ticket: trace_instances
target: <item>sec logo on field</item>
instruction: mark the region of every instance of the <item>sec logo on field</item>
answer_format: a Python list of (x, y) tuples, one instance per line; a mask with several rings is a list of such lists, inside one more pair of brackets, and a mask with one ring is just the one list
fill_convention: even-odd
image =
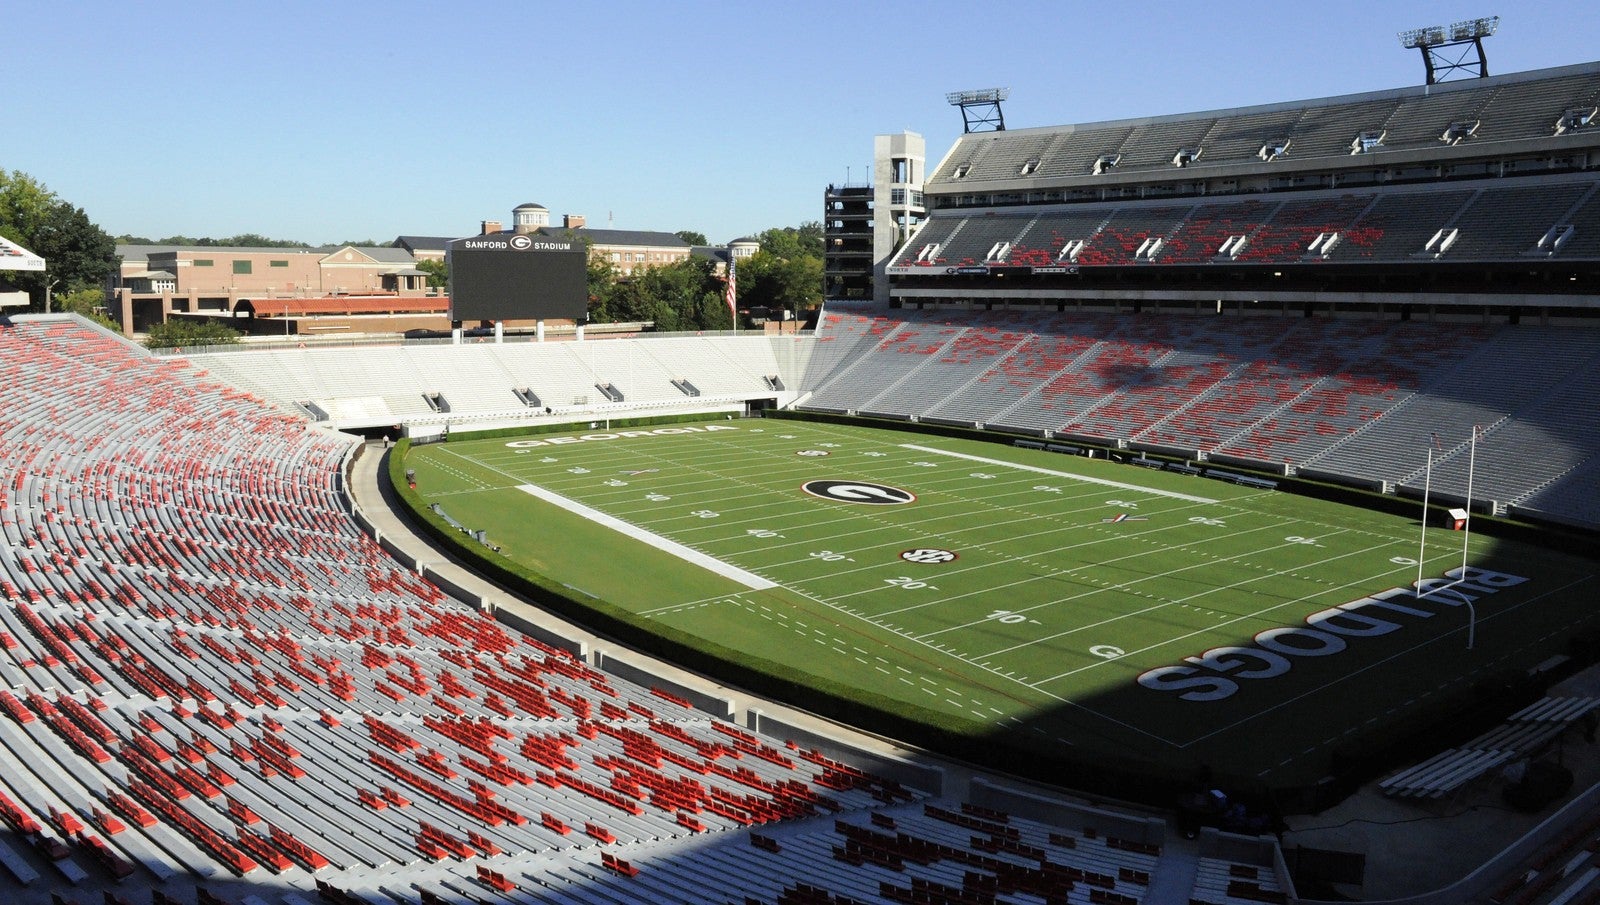
[(815, 449), (798, 450), (795, 455), (806, 457), (824, 457), (830, 455), (830, 451)]
[(808, 494), (832, 501), (879, 505), (895, 505), (913, 502), (917, 498), (911, 492), (891, 486), (861, 481), (829, 480), (814, 480), (802, 485), (802, 489)]
[(923, 564), (939, 564), (953, 561), (957, 559), (958, 555), (952, 551), (934, 548), (919, 548), (904, 551), (899, 554), (899, 558), (908, 562)]

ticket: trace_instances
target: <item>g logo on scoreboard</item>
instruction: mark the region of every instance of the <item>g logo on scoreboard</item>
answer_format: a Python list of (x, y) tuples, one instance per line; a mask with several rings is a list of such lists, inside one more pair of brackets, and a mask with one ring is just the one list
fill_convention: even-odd
[(879, 505), (896, 505), (914, 502), (917, 498), (911, 492), (891, 486), (861, 481), (831, 480), (814, 480), (802, 485), (802, 490), (811, 495), (832, 501)]

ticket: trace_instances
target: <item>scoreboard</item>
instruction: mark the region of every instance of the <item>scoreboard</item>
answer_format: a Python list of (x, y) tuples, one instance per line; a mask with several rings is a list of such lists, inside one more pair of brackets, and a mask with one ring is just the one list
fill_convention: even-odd
[(478, 321), (584, 319), (587, 313), (587, 248), (583, 242), (570, 238), (518, 234), (477, 236), (455, 240), (448, 245), (452, 321)]

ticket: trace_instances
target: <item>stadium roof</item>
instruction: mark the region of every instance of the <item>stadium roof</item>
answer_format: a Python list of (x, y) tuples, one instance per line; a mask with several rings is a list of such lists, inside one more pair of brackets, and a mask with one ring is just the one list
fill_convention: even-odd
[(151, 256), (179, 253), (279, 254), (284, 255), (305, 254), (325, 256), (349, 247), (377, 262), (405, 265), (415, 263), (412, 253), (405, 248), (392, 246), (364, 246), (332, 245), (316, 247), (281, 247), (173, 245), (144, 245), (118, 244), (115, 251), (125, 263), (148, 260)]
[(43, 271), (46, 267), (46, 262), (42, 257), (0, 236), (0, 271)]
[[(1227, 166), (1290, 168), (1314, 160), (1318, 166), (1362, 167), (1375, 155), (1407, 154), (1436, 158), (1470, 156), (1490, 143), (1557, 139), (1589, 147), (1600, 142), (1595, 106), (1600, 100), (1600, 61), (1482, 78), (1254, 106), (970, 134), (959, 137), (926, 184), (931, 193), (965, 191), (980, 183), (1026, 189), (1064, 180), (1105, 182), (1196, 177), (1195, 171)], [(1282, 145), (1277, 154), (1265, 151), (1274, 142)]]
[(418, 251), (428, 251), (443, 254), (446, 250), (450, 242), (454, 241), (455, 237), (401, 235), (390, 245), (394, 247), (403, 248), (415, 255)]
[(691, 246), (690, 252), (692, 257), (696, 257), (708, 259), (726, 264), (730, 257), (730, 250), (724, 246), (698, 246)]
[(672, 232), (582, 228), (571, 229), (564, 227), (545, 227), (538, 230), (541, 235), (552, 237), (564, 237), (569, 233), (580, 238), (587, 238), (597, 245), (608, 246), (644, 246), (682, 248), (690, 248), (689, 244)]

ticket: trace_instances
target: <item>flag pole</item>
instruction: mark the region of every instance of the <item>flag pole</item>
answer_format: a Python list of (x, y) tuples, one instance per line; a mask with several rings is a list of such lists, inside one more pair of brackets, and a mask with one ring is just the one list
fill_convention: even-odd
[(730, 246), (728, 251), (729, 259), (725, 292), (725, 299), (729, 309), (733, 332), (737, 333), (738, 326), (737, 313), (737, 281), (736, 270), (737, 260), (734, 251)]

